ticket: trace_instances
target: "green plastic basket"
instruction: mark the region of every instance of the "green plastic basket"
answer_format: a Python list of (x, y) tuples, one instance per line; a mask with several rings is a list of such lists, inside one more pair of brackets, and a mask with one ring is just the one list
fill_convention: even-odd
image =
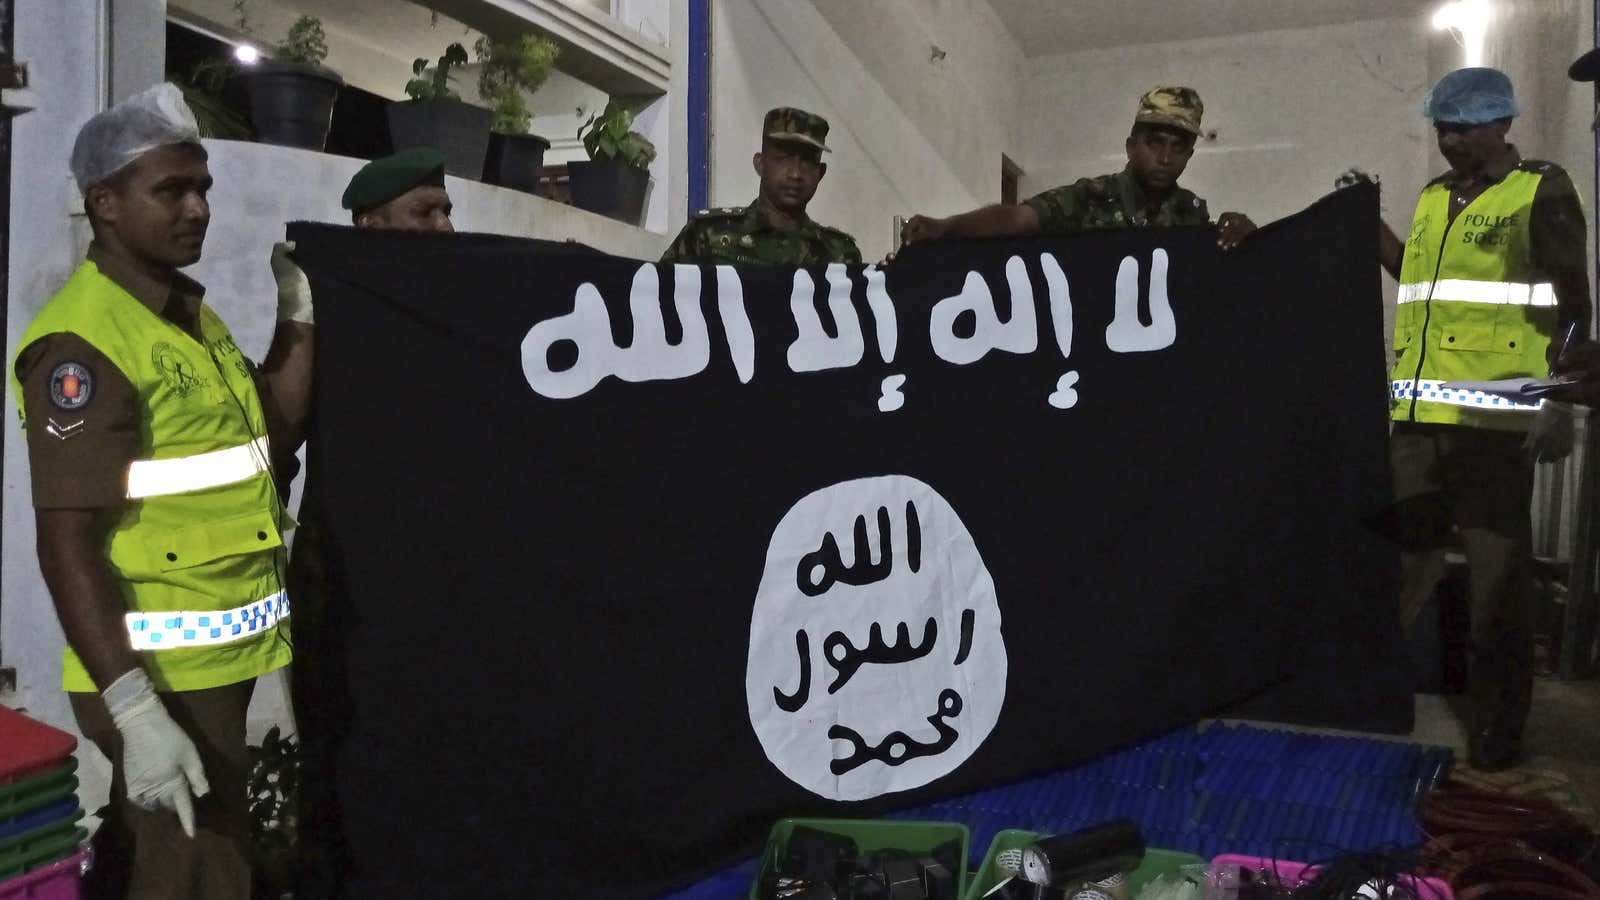
[[(1010, 829), (1001, 831), (995, 835), (973, 882), (964, 896), (964, 900), (978, 900), (995, 887), (1001, 879), (997, 877), (996, 860), (999, 854), (1008, 850), (1020, 849), (1047, 835), (1025, 830)], [(1136, 897), (1146, 884), (1163, 875), (1177, 875), (1184, 865), (1204, 863), (1201, 857), (1181, 852), (1147, 848), (1140, 866), (1128, 875), (1129, 897)]]
[(957, 886), (967, 883), (966, 862), (971, 835), (965, 826), (956, 822), (853, 819), (812, 819), (794, 818), (779, 820), (774, 824), (762, 855), (760, 869), (748, 892), (749, 900), (760, 900), (758, 889), (763, 878), (775, 869), (795, 828), (801, 826), (849, 837), (855, 841), (863, 853), (888, 848), (902, 849), (914, 853), (924, 853), (953, 840), (960, 841), (960, 867), (957, 873)]
[(80, 782), (74, 773), (78, 762), (74, 758), (64, 765), (52, 770), (20, 781), (0, 789), (0, 824), (56, 802), (74, 793)]

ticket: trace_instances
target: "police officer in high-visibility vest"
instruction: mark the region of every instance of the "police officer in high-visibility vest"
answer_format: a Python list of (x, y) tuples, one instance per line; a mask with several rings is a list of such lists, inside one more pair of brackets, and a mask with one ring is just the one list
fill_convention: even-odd
[(1438, 148), (1452, 168), (1424, 188), (1405, 242), (1383, 227), (1380, 248), (1382, 266), (1399, 281), (1391, 391), (1393, 427), (1391, 449), (1402, 549), (1402, 624), (1411, 625), (1443, 571), (1443, 545), (1456, 528), (1469, 564), (1472, 625), (1469, 762), (1490, 771), (1515, 765), (1532, 694), (1531, 493), (1533, 460), (1559, 459), (1571, 451), (1571, 409), (1555, 402), (1519, 402), (1450, 384), (1547, 375), (1563, 344), (1587, 338), (1590, 311), (1584, 215), (1574, 187), (1560, 166), (1522, 158), (1506, 137), (1518, 107), (1509, 78), (1493, 68), (1467, 68), (1448, 73), (1428, 94), (1422, 111), (1435, 125)]
[(272, 266), (280, 279), (279, 326), (263, 369), (248, 362), (196, 283), (178, 270), (199, 261), (210, 218), (207, 193), (213, 183), (192, 113), (175, 86), (163, 83), (90, 119), (76, 138), (70, 161), (94, 235), (88, 256), (24, 332), (10, 372), (30, 455), (40, 565), (66, 637), (63, 679), (78, 725), (114, 765), (113, 796), (100, 836), (97, 868), (119, 894), (142, 898), (248, 898), (251, 885), (245, 718), (255, 679), (290, 662), (289, 600), (283, 589), (283, 535), (291, 526), (270, 461), (294, 450), (310, 387), (311, 301), (303, 277), (278, 247)]

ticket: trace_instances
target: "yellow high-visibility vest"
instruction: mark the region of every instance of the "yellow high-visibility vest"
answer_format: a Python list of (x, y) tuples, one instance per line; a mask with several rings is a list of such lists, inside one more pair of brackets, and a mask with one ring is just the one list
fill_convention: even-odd
[(1552, 284), (1536, 279), (1531, 255), (1530, 214), (1545, 164), (1529, 163), (1518, 167), (1471, 202), (1451, 221), (1449, 217), (1451, 190), (1445, 183), (1431, 183), (1421, 194), (1403, 255), (1394, 333), (1395, 363), (1391, 374), (1392, 418), (1396, 421), (1439, 423), (1502, 430), (1526, 430), (1539, 403), (1520, 403), (1487, 394), (1442, 387), (1447, 382), (1492, 380), (1549, 374), (1546, 353), (1559, 316)]
[[(22, 349), (48, 334), (68, 332), (77, 335), (103, 353), (133, 385), (142, 414), (139, 455), (126, 471), (127, 501), (109, 535), (105, 558), (122, 591), (128, 640), (158, 690), (197, 690), (240, 682), (287, 665), (292, 655), (288, 632), (289, 605), (279, 576), (284, 570), (283, 530), (293, 527), (271, 480), (264, 415), (246, 362), (220, 318), (203, 303), (197, 318), (201, 341), (155, 313), (100, 272), (93, 262), (84, 262), (33, 321), (18, 344)], [(68, 647), (63, 660), (63, 685), (68, 692), (97, 690), (76, 654)], [(10, 378), (20, 411), (22, 394), (12, 359)]]

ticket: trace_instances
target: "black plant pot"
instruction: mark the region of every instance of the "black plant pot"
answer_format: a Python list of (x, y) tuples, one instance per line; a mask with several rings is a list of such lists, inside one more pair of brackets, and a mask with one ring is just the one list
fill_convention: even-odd
[(316, 64), (288, 63), (263, 60), (241, 73), (250, 99), (252, 124), (258, 140), (267, 143), (323, 151), (330, 129), (332, 109), (344, 79), (331, 70)]
[(550, 141), (537, 135), (493, 132), (490, 137), (483, 175), (483, 182), (536, 194), (545, 151), (550, 147)]
[(398, 101), (390, 104), (387, 109), (392, 147), (395, 151), (418, 146), (434, 147), (444, 155), (446, 173), (476, 180), (482, 177), (492, 118), (490, 110), (453, 99)]
[(614, 159), (575, 161), (569, 163), (570, 186), (573, 203), (578, 207), (635, 225), (640, 225), (649, 178), (648, 169), (635, 167)]

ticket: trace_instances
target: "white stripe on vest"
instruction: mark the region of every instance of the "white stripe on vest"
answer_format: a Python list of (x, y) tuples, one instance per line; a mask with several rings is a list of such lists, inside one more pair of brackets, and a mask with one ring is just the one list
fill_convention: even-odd
[(268, 471), (268, 445), (265, 437), (259, 437), (247, 444), (185, 457), (135, 461), (129, 465), (127, 480), (127, 498), (134, 499), (183, 493), (236, 483)]
[(1397, 400), (1408, 401), (1414, 398), (1426, 402), (1434, 402), (1463, 407), (1504, 411), (1534, 411), (1540, 408), (1542, 400), (1530, 404), (1520, 403), (1507, 398), (1478, 391), (1443, 388), (1444, 381), (1434, 380), (1423, 380), (1419, 382), (1404, 380), (1391, 382), (1392, 396)]
[(285, 592), (280, 591), (254, 603), (234, 609), (208, 612), (176, 611), (125, 614), (133, 650), (147, 651), (217, 645), (254, 637), (289, 616), (289, 603)]
[(1399, 285), (1397, 303), (1423, 302), (1431, 298), (1435, 300), (1518, 306), (1553, 307), (1557, 305), (1552, 283), (1529, 284), (1521, 283), (1442, 279), (1437, 282), (1422, 282)]

